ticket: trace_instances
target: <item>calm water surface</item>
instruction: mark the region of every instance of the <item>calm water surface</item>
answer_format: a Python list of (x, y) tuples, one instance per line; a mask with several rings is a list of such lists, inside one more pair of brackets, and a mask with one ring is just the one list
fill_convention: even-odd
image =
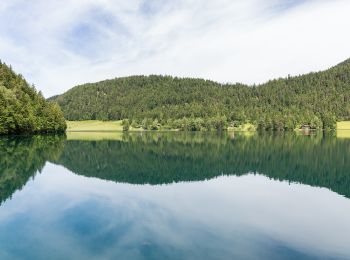
[(74, 133), (64, 137), (55, 136), (35, 137), (0, 138), (0, 259), (350, 259), (350, 139), (320, 134), (309, 136), (290, 134), (257, 134), (248, 136), (230, 133), (218, 134), (153, 133), (133, 134), (109, 133), (92, 134)]

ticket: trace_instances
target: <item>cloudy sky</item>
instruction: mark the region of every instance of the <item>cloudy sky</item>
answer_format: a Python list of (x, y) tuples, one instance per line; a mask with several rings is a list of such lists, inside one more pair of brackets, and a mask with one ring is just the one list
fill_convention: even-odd
[(122, 76), (140, 74), (162, 74), (180, 76), (199, 77), (224, 82), (261, 83), (271, 78), (297, 74), (324, 69), (336, 64), (350, 57), (350, 0), (344, 0), (127, 0), (0, 0), (0, 58), (24, 76), (48, 97), (60, 93), (78, 84)]

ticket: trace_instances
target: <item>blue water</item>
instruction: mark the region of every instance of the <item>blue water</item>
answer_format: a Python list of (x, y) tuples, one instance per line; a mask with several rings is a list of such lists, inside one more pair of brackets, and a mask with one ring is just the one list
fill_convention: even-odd
[[(218, 135), (152, 134), (140, 136), (124, 136), (119, 140), (92, 141), (80, 140), (68, 140), (64, 137), (8, 138), (1, 139), (0, 194), (2, 203), (0, 209), (0, 259), (350, 259), (350, 201), (346, 184), (350, 178), (349, 163), (346, 159), (350, 154), (349, 141), (332, 137), (278, 136), (233, 137), (226, 134)], [(313, 171), (320, 163), (325, 171)]]

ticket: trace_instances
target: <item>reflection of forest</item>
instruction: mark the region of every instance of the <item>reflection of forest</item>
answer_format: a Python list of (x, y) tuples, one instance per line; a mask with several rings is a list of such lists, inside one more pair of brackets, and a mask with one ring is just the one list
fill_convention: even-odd
[(196, 181), (208, 179), (224, 174), (229, 175), (241, 175), (252, 172), (266, 175), (270, 178), (329, 188), (350, 198), (350, 160), (348, 160), (350, 153), (350, 140), (340, 139), (330, 136), (317, 135), (313, 136), (300, 136), (293, 134), (269, 134), (249, 136), (235, 135), (228, 133), (219, 134), (209, 133), (145, 133), (141, 134), (123, 135), (123, 142), (113, 141), (70, 141), (66, 143), (64, 151), (57, 162), (78, 174), (86, 176), (121, 182), (137, 184), (160, 184), (184, 181)]
[(64, 141), (64, 136), (36, 136), (34, 137), (6, 137), (0, 138), (0, 204), (12, 196), (15, 191), (22, 188), (27, 182), (33, 176), (44, 167), (46, 161), (57, 159), (63, 149)]
[(326, 187), (338, 193), (350, 198), (350, 162), (348, 158), (350, 154), (350, 139), (338, 139), (332, 136), (298, 136), (294, 134), (269, 134), (248, 136), (236, 135), (229, 133), (218, 134), (214, 133), (143, 133), (141, 134), (126, 134), (121, 137), (121, 141), (113, 140), (91, 141), (87, 140), (83, 141), (66, 140), (62, 137), (40, 137), (9, 139), (0, 139), (1, 152), (0, 171), (0, 191), (1, 201), (7, 199), (16, 190), (21, 188), (31, 176), (42, 169), (46, 161), (50, 161), (62, 165), (77, 174), (89, 177), (95, 177), (107, 180), (136, 184), (163, 184), (184, 181), (198, 181), (212, 178), (222, 175), (241, 175), (249, 173), (259, 173), (273, 179), (301, 183), (314, 186)]

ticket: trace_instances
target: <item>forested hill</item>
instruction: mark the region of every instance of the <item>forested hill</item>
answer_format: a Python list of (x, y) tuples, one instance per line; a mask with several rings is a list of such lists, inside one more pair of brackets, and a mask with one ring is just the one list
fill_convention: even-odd
[(180, 78), (165, 76), (136, 76), (112, 79), (96, 83), (91, 83), (75, 87), (62, 95), (51, 98), (58, 102), (67, 120), (110, 120), (127, 119), (132, 120), (136, 124), (144, 124), (153, 120), (160, 124), (175, 127), (190, 125), (190, 129), (210, 127), (212, 125), (217, 128), (224, 127), (228, 124), (238, 125), (249, 122), (264, 129), (294, 129), (303, 125), (308, 125), (312, 128), (333, 128), (336, 120), (350, 120), (350, 59), (325, 71), (300, 76), (274, 80), (258, 86), (250, 86), (239, 84), (221, 84), (200, 79)]
[(22, 76), (17, 74), (9, 67), (0, 61), (0, 134), (40, 133), (45, 132), (60, 132), (66, 130), (66, 124), (61, 110), (57, 104), (46, 101), (43, 96), (25, 81)]

